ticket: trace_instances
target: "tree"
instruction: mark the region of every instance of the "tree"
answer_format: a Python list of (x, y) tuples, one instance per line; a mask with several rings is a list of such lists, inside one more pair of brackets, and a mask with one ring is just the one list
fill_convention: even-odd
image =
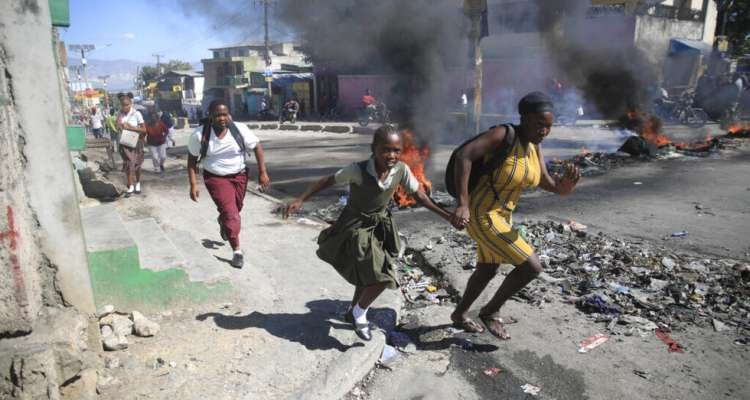
[(742, 55), (750, 53), (750, 30), (746, 27), (750, 26), (750, 0), (716, 0), (718, 10), (716, 35), (726, 35), (730, 44), (730, 51), (736, 55)]
[[(180, 70), (191, 70), (192, 68), (191, 64), (187, 62), (173, 59), (174, 60), (170, 60), (166, 63), (161, 64), (160, 66), (164, 73), (171, 71)], [(157, 67), (153, 66), (143, 66), (139, 75), (140, 82), (146, 83), (155, 80), (161, 73)]]

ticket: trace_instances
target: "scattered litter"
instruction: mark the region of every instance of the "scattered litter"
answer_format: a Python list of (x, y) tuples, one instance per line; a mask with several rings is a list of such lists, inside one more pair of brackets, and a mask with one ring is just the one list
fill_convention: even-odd
[(623, 323), (634, 327), (643, 331), (647, 331), (649, 332), (658, 329), (658, 325), (647, 319), (642, 317), (631, 315), (623, 315), (618, 319)]
[(663, 257), (661, 261), (661, 263), (664, 267), (668, 269), (672, 269), (676, 266), (676, 262), (671, 258), (667, 257)]
[(655, 332), (656, 336), (666, 344), (668, 345), (668, 352), (676, 352), (683, 353), (685, 349), (678, 343), (673, 339), (672, 339), (670, 335), (661, 329), (657, 329)]
[(456, 334), (465, 332), (465, 330), (459, 328), (451, 327), (453, 326), (446, 328), (446, 330), (449, 334), (454, 335)]
[(483, 372), (486, 376), (493, 377), (498, 375), (501, 371), (502, 370), (496, 367), (492, 367), (483, 371)]
[(524, 392), (525, 393), (530, 394), (534, 396), (538, 395), (541, 390), (541, 388), (534, 386), (530, 384), (525, 384), (521, 386), (521, 388)]
[(597, 334), (586, 338), (581, 341), (580, 346), (578, 352), (581, 353), (586, 353), (591, 350), (595, 348), (608, 341), (609, 337), (603, 334)]
[(568, 225), (571, 231), (576, 232), (585, 231), (587, 228), (587, 226), (572, 220), (570, 220)]
[(642, 182), (638, 181), (637, 181), (632, 184), (636, 185), (642, 185)]
[(382, 352), (379, 360), (379, 364), (385, 368), (390, 369), (392, 365), (396, 362), (399, 356), (397, 350), (393, 347), (389, 345), (385, 345)]
[(679, 231), (671, 234), (671, 237), (687, 237), (689, 233), (688, 231)]
[(713, 319), (712, 322), (714, 328), (716, 332), (719, 332), (730, 331), (731, 329), (728, 325), (716, 319)]
[(633, 372), (636, 375), (644, 379), (649, 379), (648, 372), (634, 369)]

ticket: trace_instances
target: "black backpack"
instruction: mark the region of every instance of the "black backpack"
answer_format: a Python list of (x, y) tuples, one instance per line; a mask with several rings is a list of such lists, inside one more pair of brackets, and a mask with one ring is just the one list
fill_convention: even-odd
[[(502, 164), (512, 150), (516, 135), (514, 126), (510, 124), (501, 125), (506, 127), (505, 145), (499, 150), (486, 162), (480, 160), (472, 162), (468, 186), (469, 194), (475, 189), (480, 178), (485, 175), (490, 174)], [(452, 152), (445, 173), (445, 181), (446, 189), (451, 196), (457, 199), (459, 195), (455, 185), (455, 165), (458, 152), (469, 143), (483, 135), (477, 135), (463, 143)], [(491, 183), (495, 199), (499, 201), (499, 194), (495, 191), (494, 187)], [(497, 127), (493, 126), (488, 131)]]
[[(200, 154), (197, 163), (204, 159), (207, 153), (210, 138), (211, 130), (211, 124), (206, 120), (203, 124), (203, 128), (201, 142)], [(246, 155), (246, 148), (244, 140), (236, 125), (231, 120), (228, 126), (230, 133), (237, 143), (240, 149), (243, 154), (243, 159)], [(246, 161), (246, 171), (249, 177), (249, 167)]]

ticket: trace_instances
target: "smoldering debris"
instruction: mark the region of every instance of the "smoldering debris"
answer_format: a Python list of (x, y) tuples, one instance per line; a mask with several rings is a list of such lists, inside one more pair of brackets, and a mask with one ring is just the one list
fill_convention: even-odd
[[(629, 16), (616, 14), (599, 17), (599, 24), (588, 14), (592, 3), (587, 0), (562, 0), (553, 2), (535, 0), (529, 4), (536, 13), (537, 27), (542, 34), (548, 54), (565, 79), (582, 91), (586, 100), (594, 104), (599, 112), (606, 118), (617, 118), (647, 102), (648, 98), (648, 88), (657, 82), (656, 69), (643, 52), (636, 48), (631, 41), (623, 40), (617, 27), (624, 24)], [(598, 26), (609, 26), (606, 30), (595, 28)]]
[[(747, 338), (750, 333), (750, 304), (747, 300), (750, 289), (750, 264), (739, 260), (717, 258), (677, 252), (649, 243), (623, 239), (612, 235), (589, 232), (589, 228), (575, 222), (533, 221), (515, 224), (516, 229), (534, 246), (541, 262), (545, 267), (545, 272), (517, 295), (515, 300), (541, 307), (550, 302), (556, 301), (570, 303), (587, 315), (592, 321), (605, 323), (611, 332), (628, 335), (657, 329), (680, 330), (693, 326), (712, 328), (719, 325), (724, 330), (731, 330), (741, 338)], [(441, 269), (472, 262), (474, 245), (466, 234), (450, 230), (443, 235), (444, 241), (420, 252), (434, 252), (432, 259), (441, 255), (445, 262), (434, 266)]]
[(285, 0), (278, 3), (278, 18), (296, 31), (305, 51), (316, 65), (327, 66), (350, 73), (390, 74), (395, 80), (389, 93), (384, 93), (396, 122), (412, 126), (420, 139), (425, 140), (443, 125), (449, 107), (454, 106), (454, 95), (449, 93), (448, 70), (451, 65), (466, 65), (468, 22), (459, 4), (452, 2), (382, 0), (378, 1), (354, 0), (329, 1), (313, 0), (304, 2)]

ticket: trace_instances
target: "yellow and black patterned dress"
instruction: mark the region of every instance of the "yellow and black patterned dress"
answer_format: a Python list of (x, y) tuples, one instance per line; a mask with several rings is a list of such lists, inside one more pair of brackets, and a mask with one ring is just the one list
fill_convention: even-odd
[[(511, 151), (503, 164), (490, 174), (481, 177), (477, 185), (470, 195), (470, 222), (467, 228), (468, 233), (477, 242), (477, 263), (499, 264), (504, 263), (518, 265), (526, 261), (533, 252), (533, 248), (526, 242), (512, 226), (512, 215), (523, 189), (535, 187), (540, 183), (541, 170), (536, 146), (530, 143), (524, 146), (516, 137)], [(494, 186), (495, 192), (491, 188), (490, 183)], [(497, 192), (499, 199), (494, 198)]]

